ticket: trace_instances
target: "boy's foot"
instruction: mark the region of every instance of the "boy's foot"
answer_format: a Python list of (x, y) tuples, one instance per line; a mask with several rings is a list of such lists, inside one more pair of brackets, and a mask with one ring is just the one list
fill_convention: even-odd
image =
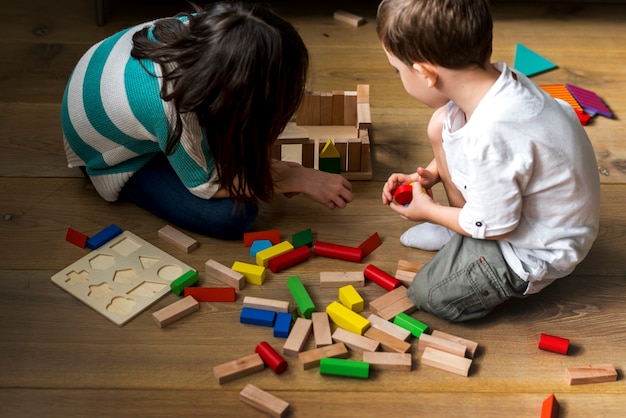
[(416, 226), (409, 228), (406, 232), (401, 235), (400, 240), (401, 243), (406, 246), (427, 251), (437, 251), (447, 244), (454, 235), (454, 232), (440, 225), (429, 223), (423, 223)]

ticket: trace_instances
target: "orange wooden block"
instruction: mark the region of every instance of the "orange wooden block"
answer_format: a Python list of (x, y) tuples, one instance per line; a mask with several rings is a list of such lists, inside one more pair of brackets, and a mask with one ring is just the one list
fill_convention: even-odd
[(554, 394), (552, 394), (547, 398), (543, 401), (541, 414), (541, 418), (558, 418), (559, 412), (559, 405)]

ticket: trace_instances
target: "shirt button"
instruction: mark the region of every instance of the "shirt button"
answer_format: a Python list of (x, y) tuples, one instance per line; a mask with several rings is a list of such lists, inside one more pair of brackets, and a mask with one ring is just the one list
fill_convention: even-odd
[(483, 224), (481, 224), (483, 223), (479, 221), (474, 224), (478, 227), (482, 227)]
[(489, 294), (488, 290), (482, 290), (481, 294), (486, 297), (486, 296), (490, 295)]

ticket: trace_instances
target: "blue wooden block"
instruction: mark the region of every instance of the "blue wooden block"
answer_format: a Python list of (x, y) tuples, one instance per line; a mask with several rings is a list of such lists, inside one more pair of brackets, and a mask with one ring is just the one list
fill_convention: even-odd
[(123, 232), (121, 228), (115, 224), (111, 224), (87, 240), (86, 245), (89, 249), (95, 250), (107, 242), (119, 235)]
[(250, 247), (250, 256), (256, 258), (256, 256), (257, 252), (258, 252), (271, 247), (273, 245), (270, 240), (255, 240)]
[(280, 338), (287, 338), (289, 335), (293, 317), (291, 313), (279, 312), (276, 318), (273, 335)]
[(276, 312), (272, 311), (258, 309), (246, 307), (244, 307), (241, 312), (240, 317), (240, 321), (241, 323), (257, 325), (262, 326), (273, 327), (275, 322), (276, 316)]

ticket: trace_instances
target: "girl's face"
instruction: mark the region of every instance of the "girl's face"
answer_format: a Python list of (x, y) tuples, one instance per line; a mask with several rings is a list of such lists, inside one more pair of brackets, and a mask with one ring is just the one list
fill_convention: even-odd
[(438, 80), (432, 78), (434, 74), (427, 75), (424, 71), (420, 71), (419, 66), (408, 66), (403, 62), (383, 48), (391, 66), (395, 68), (399, 74), (404, 87), (409, 95), (419, 101), (432, 108), (438, 108), (446, 104), (450, 100), (444, 97), (436, 87)]

